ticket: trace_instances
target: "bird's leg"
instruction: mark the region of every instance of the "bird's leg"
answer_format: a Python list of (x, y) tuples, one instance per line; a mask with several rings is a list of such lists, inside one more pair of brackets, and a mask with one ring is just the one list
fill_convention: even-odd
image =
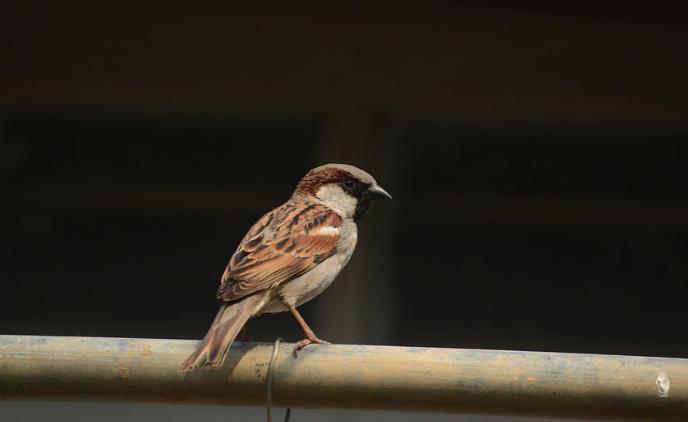
[(241, 337), (243, 342), (252, 342), (253, 338), (250, 331), (248, 326), (248, 322), (242, 327), (241, 332)]
[(288, 305), (289, 309), (303, 330), (306, 337), (305, 339), (300, 341), (295, 345), (294, 350), (295, 355), (296, 352), (311, 344), (332, 344), (328, 342), (317, 337), (297, 310), (293, 305)]

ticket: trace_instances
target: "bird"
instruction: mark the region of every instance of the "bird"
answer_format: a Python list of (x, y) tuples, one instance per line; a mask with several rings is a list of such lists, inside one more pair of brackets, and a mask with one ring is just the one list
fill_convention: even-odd
[(303, 331), (305, 338), (294, 345), (294, 353), (311, 344), (330, 344), (316, 336), (296, 308), (309, 301), (321, 293), (330, 285), (350, 259), (357, 243), (359, 222), (366, 213), (371, 202), (392, 198), (369, 173), (351, 165), (330, 163), (311, 169), (298, 183), (291, 197), (283, 204), (263, 215), (249, 230), (231, 257), (221, 278), (217, 294), (221, 306), (211, 326), (192, 354), (183, 362), (182, 371), (189, 372), (201, 368), (218, 368), (222, 366), (232, 343), (249, 319), (264, 314), (291, 312)]

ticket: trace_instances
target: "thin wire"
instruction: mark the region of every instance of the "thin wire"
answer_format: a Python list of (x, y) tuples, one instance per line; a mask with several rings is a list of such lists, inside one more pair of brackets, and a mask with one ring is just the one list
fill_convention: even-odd
[[(277, 338), (273, 346), (273, 350), (270, 362), (269, 363), (266, 379), (266, 400), (267, 422), (272, 422), (272, 388), (273, 368), (278, 354), (281, 338)], [(287, 407), (285, 415), (284, 422), (288, 422), (290, 418), (291, 414), (291, 409)]]

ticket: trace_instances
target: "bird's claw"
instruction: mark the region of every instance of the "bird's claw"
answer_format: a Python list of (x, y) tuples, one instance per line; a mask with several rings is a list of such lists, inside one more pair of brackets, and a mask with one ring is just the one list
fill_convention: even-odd
[(319, 337), (312, 336), (314, 337), (307, 338), (300, 341), (295, 344), (293, 351), (294, 356), (297, 357), (297, 352), (301, 350), (307, 346), (313, 344), (331, 344), (330, 342), (317, 338)]

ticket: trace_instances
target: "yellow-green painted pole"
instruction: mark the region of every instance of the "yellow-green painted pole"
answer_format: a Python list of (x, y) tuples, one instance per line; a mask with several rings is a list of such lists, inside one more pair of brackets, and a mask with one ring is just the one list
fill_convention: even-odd
[[(617, 420), (688, 421), (688, 359), (532, 352), (344, 345), (313, 345), (300, 352), (297, 359), (292, 354), (292, 344), (282, 344), (274, 367), (272, 396), (274, 406), (464, 413), (525, 415)], [(0, 399), (90, 400), (216, 404), (261, 406), (265, 404), (265, 379), (273, 345), (268, 343), (234, 343), (224, 368), (216, 370), (201, 370), (187, 374), (180, 370), (182, 362), (192, 351), (197, 342), (183, 340), (68, 337), (0, 336)]]

